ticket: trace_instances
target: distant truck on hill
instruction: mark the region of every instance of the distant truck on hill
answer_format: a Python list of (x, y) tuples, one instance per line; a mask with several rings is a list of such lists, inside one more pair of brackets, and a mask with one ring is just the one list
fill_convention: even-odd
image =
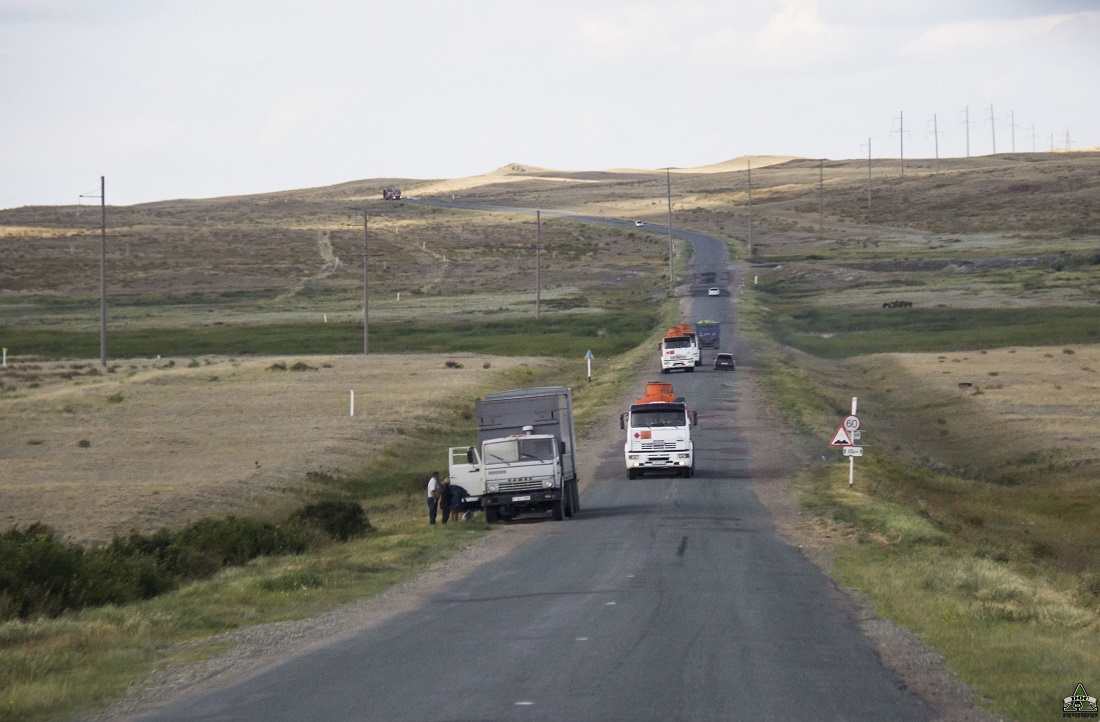
[(388, 186), (382, 189), (382, 196), (383, 200), (400, 200), (402, 197), (402, 193), (400, 188), (393, 186)]

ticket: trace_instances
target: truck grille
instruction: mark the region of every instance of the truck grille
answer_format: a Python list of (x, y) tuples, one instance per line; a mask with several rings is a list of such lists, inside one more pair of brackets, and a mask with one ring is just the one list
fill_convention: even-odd
[(543, 488), (541, 480), (508, 480), (499, 482), (499, 488), (501, 492), (507, 493), (527, 491), (535, 491)]
[(654, 441), (643, 441), (640, 448), (644, 451), (654, 451), (675, 450), (677, 446), (676, 442)]

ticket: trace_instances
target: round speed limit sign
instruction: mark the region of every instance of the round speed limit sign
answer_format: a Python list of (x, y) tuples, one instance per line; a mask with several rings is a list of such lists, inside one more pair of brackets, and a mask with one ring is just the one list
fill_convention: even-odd
[(850, 415), (843, 420), (843, 427), (846, 431), (851, 432), (858, 430), (860, 427), (860, 420), (858, 416)]

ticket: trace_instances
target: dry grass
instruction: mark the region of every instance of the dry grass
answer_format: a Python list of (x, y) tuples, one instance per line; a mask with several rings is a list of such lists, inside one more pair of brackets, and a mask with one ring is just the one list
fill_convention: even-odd
[[(79, 541), (103, 541), (132, 527), (149, 530), (224, 511), (290, 503), (283, 493), (298, 484), (307, 471), (357, 468), (400, 439), (406, 430), (431, 422), (434, 408), (470, 394), (495, 373), (538, 362), (520, 358), (492, 358), (490, 371), (482, 368), (486, 359), (462, 356), (463, 369), (444, 368), (445, 356), (372, 356), (368, 358), (354, 356), (247, 359), (206, 358), (193, 367), (188, 359), (166, 360), (109, 375), (60, 379), (51, 364), (36, 364), (41, 386), (4, 397), (0, 404), (0, 432), (6, 447), (0, 466), (0, 523), (25, 525), (39, 520)], [(312, 370), (270, 370), (274, 363), (291, 367), (301, 361)], [(349, 390), (356, 390), (356, 417), (349, 417)]]

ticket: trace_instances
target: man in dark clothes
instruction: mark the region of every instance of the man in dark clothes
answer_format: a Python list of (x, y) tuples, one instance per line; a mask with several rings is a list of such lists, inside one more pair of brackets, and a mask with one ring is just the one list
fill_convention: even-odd
[(450, 506), (450, 520), (457, 522), (464, 507), (464, 499), (469, 493), (461, 486), (451, 482), (448, 486)]
[(449, 490), (451, 482), (449, 476), (442, 480), (439, 489), (439, 509), (441, 516), (441, 523), (446, 525), (450, 516), (450, 495)]

